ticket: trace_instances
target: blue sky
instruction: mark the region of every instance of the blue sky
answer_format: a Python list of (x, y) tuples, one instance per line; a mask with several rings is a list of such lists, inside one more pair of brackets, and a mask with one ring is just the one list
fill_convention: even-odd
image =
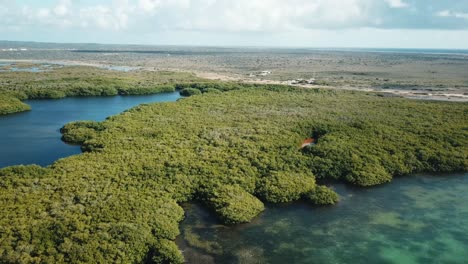
[(449, 48), (468, 49), (468, 0), (234, 0), (82, 0), (0, 0), (0, 39), (29, 41), (156, 44), (234, 46), (341, 47), (437, 48)]

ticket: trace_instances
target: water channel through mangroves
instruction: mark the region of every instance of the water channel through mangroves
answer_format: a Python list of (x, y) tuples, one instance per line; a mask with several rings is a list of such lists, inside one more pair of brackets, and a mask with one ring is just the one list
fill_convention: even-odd
[(57, 159), (80, 153), (80, 147), (66, 144), (61, 141), (60, 128), (67, 123), (74, 121), (85, 120), (101, 121), (109, 116), (118, 114), (126, 110), (143, 103), (162, 102), (170, 102), (175, 101), (180, 98), (179, 92), (139, 96), (84, 97), (73, 97), (56, 100), (52, 99), (34, 100), (28, 100), (24, 102), (31, 106), (32, 110), (25, 112), (10, 115), (0, 116), (0, 168), (13, 165), (26, 164), (36, 164), (44, 166), (49, 165)]

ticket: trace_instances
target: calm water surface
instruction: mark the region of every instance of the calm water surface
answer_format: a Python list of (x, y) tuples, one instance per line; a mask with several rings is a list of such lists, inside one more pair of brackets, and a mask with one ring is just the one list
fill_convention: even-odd
[(198, 205), (186, 205), (186, 218), (181, 226), (182, 234), (177, 241), (189, 263), (372, 263), (393, 263), (398, 264), (425, 263), (468, 263), (468, 174), (441, 176), (420, 175), (396, 179), (391, 184), (369, 189), (354, 188), (343, 185), (335, 185), (335, 189), (341, 194), (341, 202), (335, 207), (316, 208), (302, 203), (279, 206), (269, 206), (265, 212), (252, 223), (233, 227), (223, 226), (207, 211)]
[(102, 121), (107, 117), (116, 114), (140, 104), (152, 102), (167, 102), (176, 101), (180, 96), (178, 92), (161, 94), (140, 96), (85, 97), (67, 98), (56, 100), (30, 100), (24, 101), (32, 107), (31, 111), (4, 116), (0, 116), (0, 167), (22, 164), (30, 164), (49, 165), (57, 159), (76, 154), (81, 152), (79, 147), (66, 144), (60, 140), (61, 136), (59, 130), (65, 124), (72, 121), (83, 120), (89, 120)]

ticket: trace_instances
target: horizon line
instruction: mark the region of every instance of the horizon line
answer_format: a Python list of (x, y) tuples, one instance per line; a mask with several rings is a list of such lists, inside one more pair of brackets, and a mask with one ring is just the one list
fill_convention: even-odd
[(103, 45), (126, 46), (171, 47), (186, 47), (209, 48), (240, 48), (263, 49), (303, 49), (326, 50), (337, 50), (335, 51), (344, 50), (366, 50), (364, 49), (373, 50), (371, 49), (380, 50), (419, 50), (462, 51), (468, 51), (468, 48), (441, 48), (419, 47), (393, 47), (361, 46), (357, 47), (349, 46), (283, 46), (257, 45), (212, 45), (180, 44), (154, 44), (122, 43), (88, 42), (65, 42), (45, 41), (23, 40), (14, 40), (0, 39), (0, 42), (15, 42), (24, 43), (47, 44), (70, 45)]

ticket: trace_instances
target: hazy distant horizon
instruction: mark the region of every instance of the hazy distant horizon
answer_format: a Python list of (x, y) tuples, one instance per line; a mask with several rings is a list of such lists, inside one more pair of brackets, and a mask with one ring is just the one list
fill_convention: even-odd
[(316, 50), (345, 51), (369, 51), (382, 52), (403, 51), (414, 52), (418, 51), (422, 52), (426, 51), (430, 53), (433, 51), (449, 51), (460, 52), (464, 54), (468, 52), (468, 48), (439, 48), (417, 47), (389, 47), (381, 46), (383, 47), (363, 46), (359, 47), (335, 46), (282, 46), (266, 45), (262, 46), (248, 45), (201, 45), (179, 44), (150, 44), (128, 43), (110, 43), (88, 42), (48, 42), (29, 40), (25, 41), (21, 40), (6, 40), (0, 39), (0, 49), (9, 48), (4, 44), (9, 43), (22, 43), (16, 46), (16, 48), (21, 48), (21, 45), (33, 44), (40, 45), (67, 45), (112, 46), (124, 46), (147, 47), (171, 47), (175, 48), (179, 47), (196, 48), (217, 48), (234, 49), (238, 48), (253, 49), (295, 49), (299, 50), (303, 49)]

